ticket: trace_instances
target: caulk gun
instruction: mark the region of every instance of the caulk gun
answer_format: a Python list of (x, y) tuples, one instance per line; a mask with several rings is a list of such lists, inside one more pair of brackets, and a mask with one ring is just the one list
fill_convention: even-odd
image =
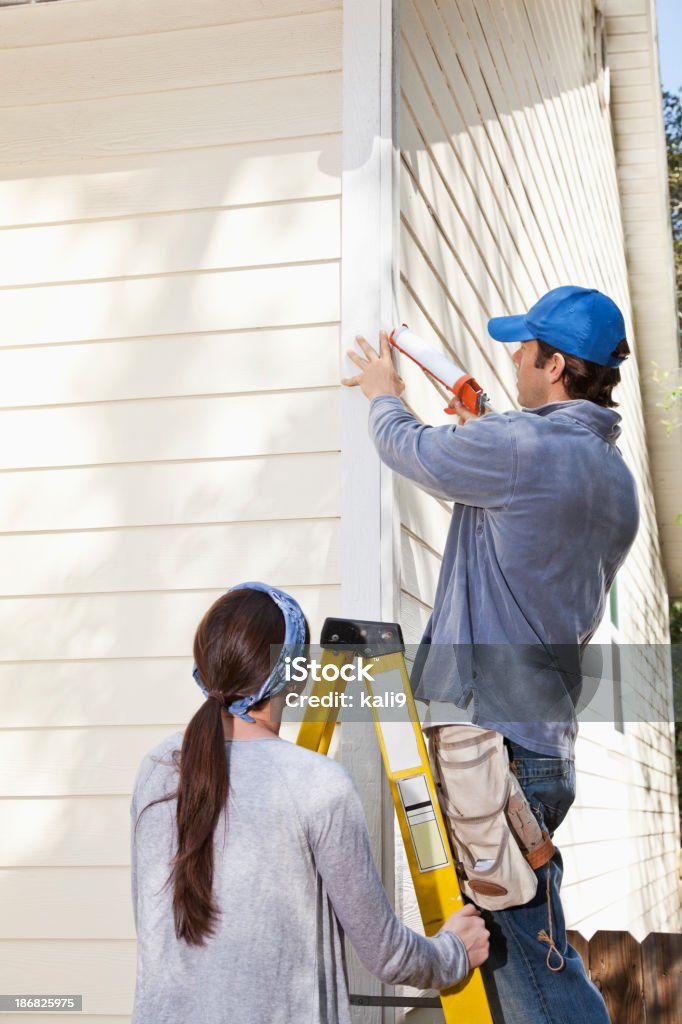
[(392, 330), (389, 337), (390, 344), (412, 360), (433, 379), (454, 395), (469, 411), (477, 415), (493, 411), (488, 396), (471, 375), (466, 373), (442, 354), (432, 349), (414, 332), (406, 324)]

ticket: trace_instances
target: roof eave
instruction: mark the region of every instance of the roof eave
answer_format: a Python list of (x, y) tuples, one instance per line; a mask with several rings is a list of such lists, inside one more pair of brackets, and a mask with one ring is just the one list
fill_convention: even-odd
[[(669, 595), (682, 597), (682, 525), (677, 521), (682, 509), (682, 429), (668, 432), (662, 421), (666, 417), (660, 407), (661, 388), (654, 378), (653, 362), (668, 375), (671, 385), (677, 381), (679, 370), (678, 315), (667, 175), (667, 160), (661, 97), (655, 0), (605, 0), (604, 7), (611, 86), (611, 109), (631, 297), (653, 490), (663, 559)], [(644, 216), (641, 204), (646, 197)]]

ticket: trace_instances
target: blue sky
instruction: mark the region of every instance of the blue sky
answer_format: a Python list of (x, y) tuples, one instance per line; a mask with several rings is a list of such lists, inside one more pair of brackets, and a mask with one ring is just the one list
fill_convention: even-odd
[(657, 9), (662, 88), (675, 93), (682, 86), (682, 0), (657, 0)]

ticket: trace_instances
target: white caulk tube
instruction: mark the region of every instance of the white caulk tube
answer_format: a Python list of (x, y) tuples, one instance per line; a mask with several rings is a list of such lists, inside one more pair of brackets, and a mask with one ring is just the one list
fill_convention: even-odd
[(388, 340), (392, 345), (411, 359), (437, 381), (454, 394), (467, 409), (477, 415), (491, 410), (489, 399), (473, 377), (444, 356), (430, 348), (414, 331), (405, 325), (393, 329)]

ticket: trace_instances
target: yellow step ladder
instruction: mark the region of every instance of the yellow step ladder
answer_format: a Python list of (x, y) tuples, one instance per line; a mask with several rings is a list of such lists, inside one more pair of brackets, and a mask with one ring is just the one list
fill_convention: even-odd
[[(445, 827), (438, 801), (422, 731), (412, 694), (404, 656), (404, 647), (400, 625), (393, 623), (327, 618), (323, 626), (320, 643), (323, 653), (316, 681), (309, 696), (297, 739), (298, 745), (327, 755), (348, 684), (341, 675), (341, 669), (361, 658), (371, 680), (363, 678), (367, 696), (362, 699), (371, 709), (426, 936), (435, 934), (451, 914), (464, 905)], [(493, 1024), (480, 972), (475, 968), (462, 983), (439, 993), (446, 1024)], [(399, 998), (359, 997), (352, 1001), (367, 1005), (409, 1005), (414, 1002)]]

